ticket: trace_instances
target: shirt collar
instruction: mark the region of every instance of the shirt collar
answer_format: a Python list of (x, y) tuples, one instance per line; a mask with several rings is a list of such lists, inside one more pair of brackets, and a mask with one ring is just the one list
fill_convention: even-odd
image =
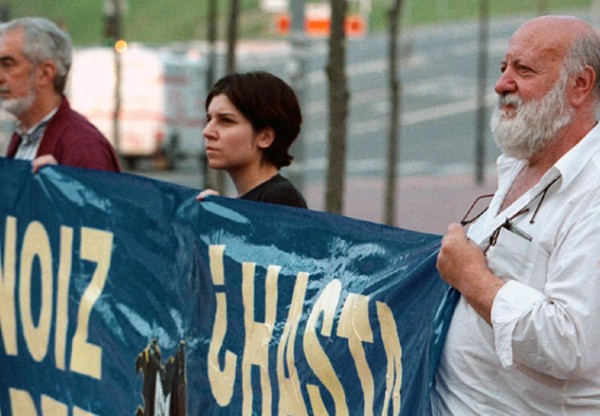
[(58, 110), (58, 106), (52, 110), (41, 120), (36, 124), (30, 128), (26, 131), (24, 131), (20, 123), (17, 124), (16, 129), (17, 133), (23, 137), (30, 136), (39, 129), (45, 126)]
[[(600, 124), (597, 124), (594, 128), (587, 133), (586, 136), (556, 162), (547, 174), (553, 171), (557, 172), (562, 178), (558, 192), (560, 192), (568, 187), (592, 158), (600, 151)], [(551, 176), (556, 178), (556, 172)]]
[[(536, 186), (531, 189), (543, 188), (560, 176), (561, 178), (558, 192), (560, 192), (569, 186), (591, 158), (600, 151), (600, 122), (591, 130), (571, 149), (556, 162), (544, 175)], [(508, 187), (527, 162), (524, 160), (520, 160), (501, 154), (497, 161), (497, 169), (499, 178), (503, 181)]]

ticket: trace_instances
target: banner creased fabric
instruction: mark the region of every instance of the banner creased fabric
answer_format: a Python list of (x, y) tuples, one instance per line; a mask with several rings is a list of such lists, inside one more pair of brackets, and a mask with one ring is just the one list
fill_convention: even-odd
[(10, 415), (270, 415), (430, 415), (429, 394), (457, 295), (438, 276), (435, 266), (441, 236), (399, 229), (321, 212), (218, 197), (196, 202), (196, 190), (138, 176), (53, 166), (32, 175), (30, 163), (1, 158), (0, 167), (2, 184), (0, 231), (0, 415)]

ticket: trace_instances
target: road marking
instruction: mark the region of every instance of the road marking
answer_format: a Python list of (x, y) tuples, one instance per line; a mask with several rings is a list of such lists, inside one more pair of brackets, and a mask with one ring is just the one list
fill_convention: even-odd
[[(475, 97), (460, 101), (456, 101), (442, 105), (413, 111), (404, 113), (400, 115), (401, 126), (408, 126), (440, 119), (461, 114), (475, 111), (477, 107), (477, 103)], [(387, 120), (375, 119), (373, 120), (354, 122), (350, 122), (348, 130), (352, 131), (353, 135), (362, 135), (380, 132), (386, 132)], [(323, 128), (303, 132), (306, 142), (312, 144), (325, 142), (327, 139), (327, 128)], [(495, 93), (487, 94), (486, 101), (486, 106), (491, 106), (496, 103), (497, 97)]]
[[(474, 97), (466, 100), (453, 102), (451, 103), (405, 113), (401, 115), (401, 121), (403, 126), (412, 125), (438, 119), (473, 111), (477, 110), (477, 101)], [(495, 104), (498, 96), (494, 93), (486, 95), (486, 106), (490, 106)]]
[[(473, 170), (473, 163), (459, 163), (440, 165), (424, 160), (401, 161), (397, 163), (396, 170), (400, 176), (429, 175), (427, 176), (446, 175), (453, 175), (471, 173)], [(347, 160), (346, 171), (349, 174), (359, 175), (370, 174), (380, 176), (384, 173), (386, 167), (384, 159), (365, 159), (361, 160)], [(295, 161), (293, 165), (286, 169), (293, 172), (312, 173), (322, 173), (326, 171), (327, 167), (327, 160), (324, 156), (320, 158), (313, 158), (303, 162), (299, 161)]]

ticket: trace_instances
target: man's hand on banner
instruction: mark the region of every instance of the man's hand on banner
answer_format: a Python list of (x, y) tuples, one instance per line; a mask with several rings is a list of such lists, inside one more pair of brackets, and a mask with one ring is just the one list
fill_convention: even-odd
[(437, 262), (437, 267), (440, 274), (445, 281), (460, 292), (477, 312), (489, 323), (491, 322), (491, 307), (495, 296), (499, 289), (503, 286), (504, 282), (493, 274), (488, 268), (485, 254), (479, 245), (467, 238), (465, 233), (460, 224), (454, 223), (449, 226), (447, 232), (443, 238)]
[(196, 196), (196, 200), (200, 201), (204, 200), (207, 196), (211, 195), (215, 195), (216, 196), (221, 195), (215, 190), (211, 189), (207, 189), (202, 191)]
[(32, 169), (33, 173), (37, 173), (43, 166), (50, 165), (58, 165), (58, 163), (54, 156), (47, 154), (48, 155), (43, 155), (36, 158), (32, 161)]

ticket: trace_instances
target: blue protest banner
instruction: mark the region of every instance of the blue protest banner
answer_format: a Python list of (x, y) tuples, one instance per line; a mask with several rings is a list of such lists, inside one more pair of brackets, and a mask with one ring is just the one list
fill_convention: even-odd
[(200, 204), (194, 197), (199, 191), (141, 177), (64, 167), (47, 167), (34, 175), (28, 162), (0, 159), (0, 360), (0, 415), (249, 415), (253, 414), (318, 415), (429, 415), (429, 391), (454, 303), (452, 293), (436, 274), (435, 263), (441, 237), (364, 222), (325, 213), (213, 196)]

